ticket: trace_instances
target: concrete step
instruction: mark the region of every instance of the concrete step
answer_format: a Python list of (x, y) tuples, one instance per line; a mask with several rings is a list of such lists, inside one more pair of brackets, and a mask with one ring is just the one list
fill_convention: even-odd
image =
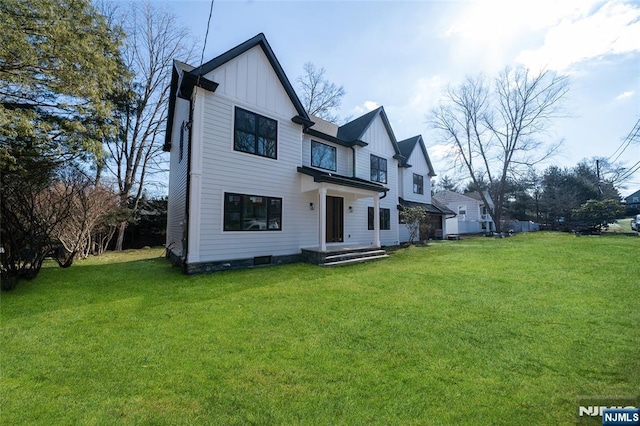
[(380, 255), (364, 256), (351, 258), (349, 259), (332, 261), (330, 262), (326, 262), (319, 266), (343, 266), (351, 264), (355, 264), (369, 261), (381, 259), (389, 257), (389, 255), (385, 254)]
[(347, 260), (355, 258), (366, 257), (371, 257), (386, 254), (386, 251), (381, 249), (374, 250), (356, 251), (342, 252), (338, 253), (329, 255), (325, 257), (325, 262), (331, 262), (343, 260)]

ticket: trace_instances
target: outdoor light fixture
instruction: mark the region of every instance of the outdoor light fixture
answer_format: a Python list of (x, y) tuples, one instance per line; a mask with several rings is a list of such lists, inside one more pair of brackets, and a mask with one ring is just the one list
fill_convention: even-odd
[(353, 211), (353, 207), (351, 206), (349, 206), (348, 209), (351, 214)]
[(315, 208), (315, 206), (313, 202), (310, 202), (309, 205), (310, 210), (314, 210)]

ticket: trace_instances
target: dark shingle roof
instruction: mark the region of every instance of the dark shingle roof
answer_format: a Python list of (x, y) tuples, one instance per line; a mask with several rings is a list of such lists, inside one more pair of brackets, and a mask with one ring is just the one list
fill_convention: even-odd
[(443, 216), (451, 215), (456, 216), (456, 213), (447, 207), (439, 203), (432, 199), (432, 203), (431, 204), (409, 201), (399, 197), (399, 204), (398, 209), (403, 210), (404, 208), (408, 208), (419, 207), (425, 210), (427, 213), (435, 215), (445, 215)]
[(353, 141), (359, 139), (366, 131), (380, 111), (381, 107), (378, 108), (360, 117), (345, 124), (338, 129), (337, 137), (346, 141)]
[(428, 155), (424, 141), (421, 135), (418, 135), (398, 142), (398, 144), (401, 154), (405, 159), (401, 165), (408, 166), (407, 160), (408, 160), (416, 145), (419, 145), (423, 153), (424, 157), (429, 169), (429, 176), (431, 177), (436, 176), (432, 164)]
[(396, 158), (400, 160), (402, 156), (397, 141), (390, 124), (383, 107), (381, 106), (376, 109), (350, 122), (345, 124), (338, 129), (337, 137), (343, 141), (359, 141), (378, 115), (380, 116), (396, 153)]

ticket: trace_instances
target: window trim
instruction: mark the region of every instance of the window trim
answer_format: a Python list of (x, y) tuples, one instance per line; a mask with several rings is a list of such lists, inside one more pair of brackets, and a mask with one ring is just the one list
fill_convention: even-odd
[[(222, 232), (275, 232), (283, 230), (283, 207), (284, 205), (282, 197), (275, 197), (250, 194), (245, 194), (233, 192), (223, 192), (223, 200), (222, 213), (223, 215)], [(242, 224), (244, 220), (244, 203), (245, 197), (259, 197), (265, 199), (266, 207), (266, 219), (267, 225), (265, 229), (227, 229), (227, 201), (229, 196), (237, 196), (241, 197), (240, 216), (240, 223)], [(271, 200), (279, 200), (280, 204), (279, 215), (277, 218), (279, 221), (279, 228), (268, 228), (269, 221), (272, 219), (270, 210)]]
[[(370, 175), (371, 181), (386, 184), (388, 183), (388, 166), (387, 159), (370, 153)], [(384, 169), (385, 177), (384, 181), (380, 179), (381, 164), (384, 164)], [(376, 171), (375, 176), (373, 176), (374, 170)], [(374, 162), (376, 166), (374, 169)]]
[[(235, 106), (233, 120), (233, 151), (254, 155), (259, 157), (277, 160), (278, 158), (278, 130), (279, 124), (277, 120), (237, 106)], [(253, 133), (250, 133), (255, 137), (254, 146), (255, 152), (242, 150), (237, 148), (237, 121), (238, 111), (242, 111), (244, 113), (255, 115), (255, 121)], [(274, 156), (265, 155), (258, 153), (258, 143), (260, 135), (259, 130), (259, 121), (262, 119), (275, 122), (275, 141)]]
[[(417, 194), (424, 195), (424, 176), (419, 174), (413, 173), (413, 193)], [(418, 184), (416, 183), (416, 179), (417, 177), (419, 182)], [(416, 189), (416, 185), (418, 185), (417, 190)]]
[[(380, 212), (379, 222), (379, 231), (387, 230), (391, 230), (391, 208), (383, 208), (379, 208)], [(367, 227), (369, 231), (374, 230), (373, 223), (375, 212), (374, 207), (368, 206), (368, 223)], [(386, 223), (387, 227), (383, 227)]]
[[(337, 171), (337, 148), (333, 146), (315, 140), (311, 140), (310, 155), (310, 162), (311, 166), (316, 168), (333, 171)], [(322, 145), (329, 148), (333, 150), (334, 162), (334, 168), (327, 168), (314, 164), (314, 155), (313, 157), (314, 146), (318, 145)]]

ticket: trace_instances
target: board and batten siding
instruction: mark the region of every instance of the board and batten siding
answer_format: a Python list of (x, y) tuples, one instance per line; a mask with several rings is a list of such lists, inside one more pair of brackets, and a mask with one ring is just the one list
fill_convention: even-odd
[[(167, 226), (166, 245), (167, 249), (173, 251), (177, 256), (181, 256), (183, 251), (182, 243), (184, 230), (184, 225), (186, 210), (186, 205), (189, 141), (189, 134), (187, 129), (182, 136), (182, 148), (180, 142), (183, 122), (189, 121), (189, 114), (190, 102), (180, 98), (176, 98), (175, 102), (173, 124), (171, 139), (169, 184), (168, 191), (167, 222)], [(180, 149), (184, 151), (180, 155)]]
[[(393, 158), (396, 152), (381, 118), (379, 114), (366, 131), (361, 139), (369, 145), (356, 148), (356, 177), (367, 180), (371, 180), (370, 169), (370, 154), (387, 159), (387, 182), (385, 186), (389, 188), (386, 197), (380, 200), (380, 208), (386, 208), (390, 210), (390, 230), (380, 230), (381, 245), (395, 245), (399, 244), (398, 223), (398, 212), (397, 208), (398, 198), (398, 161)], [(368, 230), (368, 207), (373, 207), (373, 198), (363, 198), (355, 200), (353, 213), (347, 216), (349, 223), (353, 223), (352, 239), (364, 244), (373, 244), (374, 231)]]
[[(431, 180), (429, 174), (430, 170), (419, 145), (417, 143), (407, 162), (413, 167), (402, 169), (402, 180), (401, 184), (403, 189), (404, 196), (402, 198), (408, 201), (431, 204)], [(423, 194), (417, 194), (413, 192), (413, 177), (414, 173), (423, 176)]]
[[(296, 170), (300, 164), (302, 145), (302, 126), (290, 121), (297, 113), (288, 96), (260, 48), (256, 47), (209, 73), (207, 77), (219, 83), (216, 92), (204, 94), (202, 122), (202, 174), (200, 196), (198, 262), (209, 262), (249, 258), (258, 256), (299, 254), (301, 247), (317, 245), (317, 213), (309, 209), (309, 203), (317, 201), (310, 195), (301, 192), (300, 175)], [(262, 196), (282, 198), (282, 231), (224, 231), (224, 193), (235, 193)], [(234, 150), (234, 116), (236, 106), (277, 121), (277, 160)]]

